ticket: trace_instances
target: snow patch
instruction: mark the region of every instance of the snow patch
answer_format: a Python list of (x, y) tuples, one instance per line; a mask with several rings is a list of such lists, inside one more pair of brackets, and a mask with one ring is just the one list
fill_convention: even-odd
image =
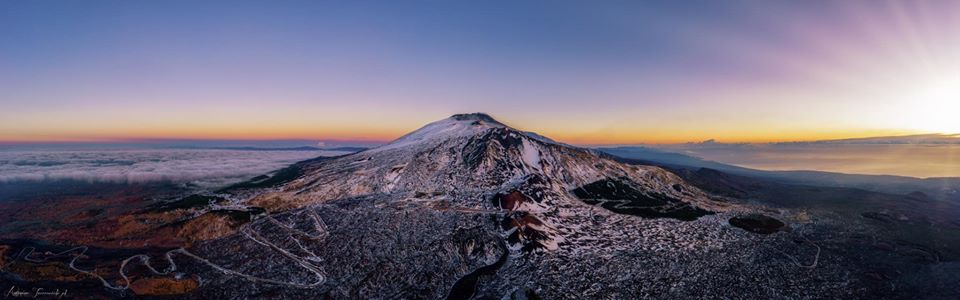
[(540, 151), (538, 147), (537, 147), (527, 139), (522, 139), (522, 158), (525, 163), (529, 166), (540, 171), (541, 167), (540, 162), (541, 162)]
[(388, 190), (392, 190), (395, 185), (399, 179), (400, 176), (403, 172), (407, 164), (401, 164), (399, 165), (392, 166), (385, 176), (385, 180), (388, 182), (387, 187)]

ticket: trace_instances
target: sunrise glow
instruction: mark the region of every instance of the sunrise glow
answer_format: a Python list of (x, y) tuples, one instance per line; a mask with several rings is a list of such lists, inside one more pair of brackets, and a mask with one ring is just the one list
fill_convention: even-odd
[[(804, 140), (959, 131), (960, 78), (960, 4), (951, 1), (845, 2), (826, 3), (789, 2), (690, 8), (680, 2), (620, 7), (569, 5), (518, 5), (506, 11), (494, 4), (438, 5), (433, 12), (409, 11), (402, 5), (381, 4), (363, 8), (337, 4), (277, 5), (265, 11), (251, 4), (160, 2), (147, 5), (75, 3), (68, 9), (44, 9), (44, 2), (5, 2), (0, 7), (0, 142), (81, 141), (149, 138), (244, 139), (343, 139), (388, 141), (431, 120), (462, 112), (485, 111), (514, 125), (575, 144), (669, 143), (714, 139), (732, 142)], [(685, 18), (664, 18), (676, 14), (691, 14)], [(532, 11), (542, 18), (528, 18)], [(213, 16), (199, 12), (219, 11)]]

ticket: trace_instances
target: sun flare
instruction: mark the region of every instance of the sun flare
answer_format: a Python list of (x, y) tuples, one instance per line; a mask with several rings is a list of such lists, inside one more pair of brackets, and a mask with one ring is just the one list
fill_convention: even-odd
[(914, 129), (928, 132), (947, 133), (960, 133), (960, 76), (953, 76), (929, 81), (907, 100), (910, 107), (907, 120), (911, 124), (907, 125)]

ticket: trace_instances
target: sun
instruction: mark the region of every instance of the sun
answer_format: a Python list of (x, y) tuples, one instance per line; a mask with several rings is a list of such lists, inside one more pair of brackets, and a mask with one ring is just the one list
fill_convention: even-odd
[(907, 99), (909, 107), (905, 113), (909, 115), (907, 119), (909, 128), (922, 131), (937, 133), (960, 133), (960, 75), (940, 78), (928, 81), (912, 95)]

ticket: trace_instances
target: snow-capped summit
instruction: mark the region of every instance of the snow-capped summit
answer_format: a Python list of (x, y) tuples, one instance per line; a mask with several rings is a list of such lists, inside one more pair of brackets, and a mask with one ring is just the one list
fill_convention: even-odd
[(391, 143), (372, 150), (378, 150), (393, 149), (431, 140), (440, 140), (472, 135), (494, 128), (506, 128), (507, 126), (484, 113), (472, 113), (468, 114), (456, 114), (448, 118), (430, 123), (391, 142)]
[(588, 150), (554, 142), (544, 137), (512, 128), (484, 113), (455, 115), (426, 125), (384, 146), (329, 160), (321, 160), (303, 165), (300, 176), (274, 190), (256, 196), (249, 203), (272, 210), (284, 210), (339, 199), (358, 197), (375, 197), (389, 202), (413, 199), (469, 210), (505, 210), (512, 221), (504, 220), (515, 237), (511, 239), (518, 247), (556, 249), (563, 238), (564, 214), (583, 210), (595, 205), (620, 213), (658, 218), (694, 219), (707, 213), (711, 203), (705, 195), (673, 174), (657, 167), (628, 165), (617, 162)]

